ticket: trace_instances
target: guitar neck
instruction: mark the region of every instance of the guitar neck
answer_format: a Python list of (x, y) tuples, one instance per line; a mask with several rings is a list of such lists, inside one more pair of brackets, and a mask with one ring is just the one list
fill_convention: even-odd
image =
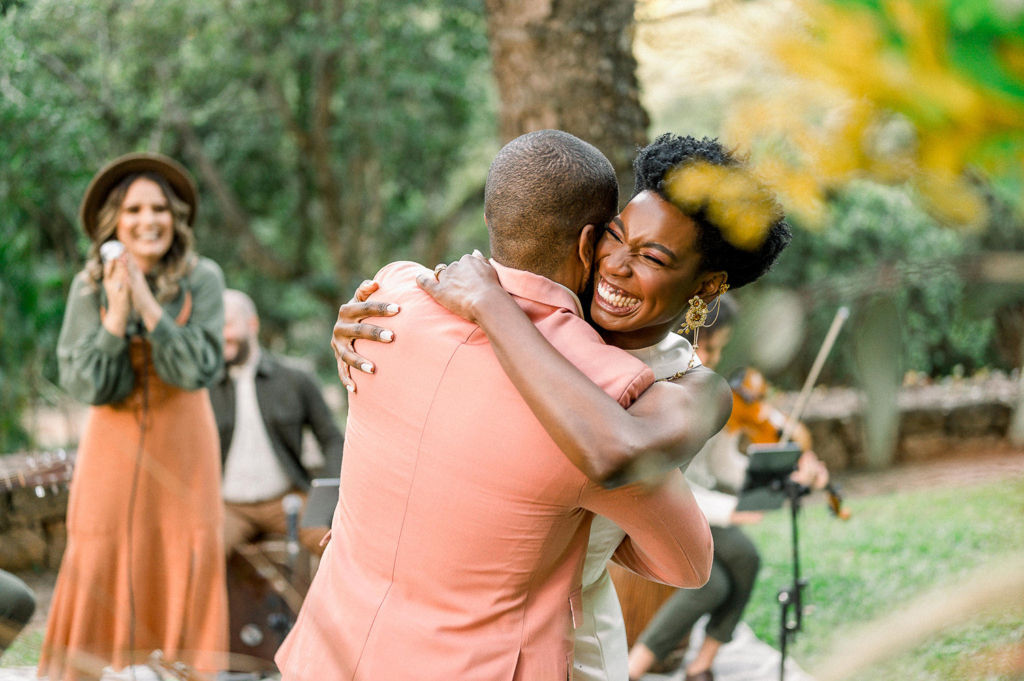
[(75, 451), (56, 450), (58, 451), (26, 454), (11, 454), (0, 457), (0, 493), (5, 493), (28, 487), (36, 487), (44, 491), (48, 488), (63, 486), (70, 481), (74, 463)]

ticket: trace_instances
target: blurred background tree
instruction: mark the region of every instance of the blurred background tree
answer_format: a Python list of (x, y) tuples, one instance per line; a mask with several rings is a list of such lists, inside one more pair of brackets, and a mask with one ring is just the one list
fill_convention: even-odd
[(647, 144), (648, 115), (641, 102), (633, 45), (635, 0), (537, 0), (531, 3), (509, 0), (487, 0), (489, 31), (496, 83), (501, 96), (499, 131), (503, 143), (528, 132), (549, 128), (565, 130), (595, 145), (611, 160), (619, 177), (622, 205), (629, 198), (633, 188), (632, 162), (637, 147)]
[[(339, 301), (362, 279), (393, 258), (439, 261), (449, 252), (461, 223), (476, 223), (482, 202), (482, 175), (493, 149), (493, 109), (483, 7), (474, 0), (447, 2), (308, 2), (268, 4), (229, 0), (122, 3), (106, 0), (5, 2), (0, 27), (0, 198), (5, 208), (0, 218), (4, 420), (17, 421), (18, 408), (31, 393), (33, 371), (55, 380), (52, 352), (61, 316), (62, 292), (80, 265), (85, 243), (77, 223), (77, 205), (92, 173), (114, 155), (146, 148), (183, 159), (196, 175), (203, 194), (197, 234), (202, 252), (221, 263), (231, 285), (248, 290), (263, 314), (268, 342), (323, 357), (326, 334)], [(25, 435), (11, 424), (0, 426), (0, 450), (16, 445)], [(468, 238), (481, 245), (482, 229), (474, 228)]]
[[(264, 340), (274, 349), (306, 356), (330, 374), (327, 334), (337, 306), (361, 279), (396, 257), (434, 263), (486, 245), (481, 190), (488, 163), (502, 142), (530, 130), (557, 126), (596, 143), (616, 164), (625, 200), (632, 187), (630, 163), (637, 145), (664, 131), (715, 136), (740, 147), (780, 190), (797, 228), (797, 241), (762, 285), (743, 296), (756, 307), (760, 289), (794, 288), (808, 316), (807, 340), (791, 361), (769, 373), (788, 387), (798, 383), (837, 304), (870, 300), (880, 274), (907, 282), (894, 303), (906, 329), (903, 366), (939, 377), (962, 367), (1017, 367), (1024, 317), (1018, 287), (976, 286), (963, 259), (994, 250), (1024, 250), (1020, 203), (1024, 192), (1022, 7), (1002, 0), (822, 0), (628, 0), (511, 2), (507, 0), (303, 0), (278, 6), (241, 1), (0, 0), (0, 381), (0, 451), (25, 442), (19, 411), (32, 401), (57, 394), (52, 354), (69, 279), (80, 266), (86, 243), (77, 225), (76, 208), (89, 177), (104, 161), (130, 150), (157, 150), (182, 159), (196, 174), (203, 196), (197, 231), (202, 251), (223, 265), (230, 285), (249, 291), (262, 312)], [(841, 349), (825, 380), (846, 382), (857, 371), (850, 354)], [(943, 230), (959, 220), (975, 230)]]

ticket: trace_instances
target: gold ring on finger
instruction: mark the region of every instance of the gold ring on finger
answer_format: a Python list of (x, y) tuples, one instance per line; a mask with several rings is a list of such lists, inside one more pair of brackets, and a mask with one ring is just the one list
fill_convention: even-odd
[(441, 263), (436, 266), (433, 271), (435, 278), (439, 281), (440, 274), (449, 266), (447, 264)]

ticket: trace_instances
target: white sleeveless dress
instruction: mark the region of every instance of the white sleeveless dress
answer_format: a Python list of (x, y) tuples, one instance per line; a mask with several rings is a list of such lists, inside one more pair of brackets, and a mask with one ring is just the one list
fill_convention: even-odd
[[(607, 518), (596, 516), (593, 521), (582, 581), (583, 625), (575, 630), (575, 648), (573, 681), (628, 681), (628, 650), (624, 621), (617, 595), (606, 564), (627, 534)], [(649, 366), (659, 380), (686, 370), (694, 350), (688, 340), (672, 332), (657, 345), (629, 352)], [(700, 365), (700, 359), (694, 358), (694, 366)]]

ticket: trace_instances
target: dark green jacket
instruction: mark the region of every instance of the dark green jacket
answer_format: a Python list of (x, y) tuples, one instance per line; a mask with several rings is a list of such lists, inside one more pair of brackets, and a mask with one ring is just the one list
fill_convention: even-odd
[[(301, 460), (303, 426), (310, 426), (326, 459), (323, 469), (317, 471), (315, 477), (339, 477), (344, 440), (314, 378), (305, 372), (287, 366), (263, 349), (261, 355), (255, 376), (257, 398), (261, 414), (274, 451), (287, 474), (299, 489), (308, 490), (313, 473), (303, 466)], [(220, 435), (223, 466), (230, 448), (234, 431), (236, 410), (234, 382), (225, 371), (223, 377), (213, 385), (209, 391)]]

